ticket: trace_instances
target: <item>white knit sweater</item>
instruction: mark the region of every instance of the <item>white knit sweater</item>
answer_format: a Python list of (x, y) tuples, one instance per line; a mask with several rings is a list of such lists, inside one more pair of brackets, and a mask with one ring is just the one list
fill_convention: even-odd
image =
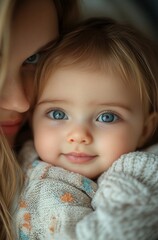
[(93, 199), (92, 204), (94, 211), (87, 216), (77, 224), (77, 239), (80, 240), (150, 240), (158, 240), (158, 156), (150, 153), (140, 152), (132, 152), (134, 153), (125, 154), (112, 165), (109, 170), (102, 174), (98, 180), (98, 189)]

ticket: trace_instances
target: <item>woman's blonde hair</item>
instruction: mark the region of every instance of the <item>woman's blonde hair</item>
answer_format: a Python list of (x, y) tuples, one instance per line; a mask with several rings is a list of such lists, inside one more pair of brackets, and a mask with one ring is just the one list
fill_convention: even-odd
[[(13, 239), (12, 233), (11, 218), (11, 211), (12, 205), (16, 192), (20, 186), (22, 182), (22, 177), (21, 170), (2, 132), (0, 134), (0, 179), (1, 177), (0, 184), (0, 227), (1, 225), (0, 234), (0, 240), (9, 240)], [(8, 49), (11, 15), (14, 5), (15, 1), (11, 0), (1, 0), (0, 3), (0, 44), (1, 54), (0, 77), (0, 92), (2, 89), (5, 77), (7, 66)]]
[(0, 3), (0, 42), (1, 56), (3, 61), (0, 62), (1, 66), (0, 64), (0, 91), (2, 88), (3, 82), (5, 77), (7, 61), (7, 57), (9, 41), (9, 28), (11, 15), (11, 11), (13, 6), (14, 1), (12, 1), (12, 6), (11, 4), (11, 0), (1, 0)]
[[(15, 196), (15, 194), (18, 188), (18, 182), (20, 185), (21, 177), (21, 171), (15, 158), (2, 132), (0, 134), (0, 179), (1, 177), (0, 184), (0, 227), (1, 225), (0, 234), (0, 239), (10, 240), (13, 239), (11, 225), (11, 205)], [(8, 47), (9, 43), (9, 36), (11, 16), (12, 11), (15, 1), (11, 0), (1, 0), (0, 3), (0, 47), (1, 51), (0, 80), (0, 92), (2, 89), (5, 77), (7, 66)], [(17, 175), (19, 180), (17, 182)]]
[[(15, 239), (13, 232), (12, 226), (13, 228), (12, 219), (12, 208), (15, 197), (17, 193), (21, 188), (23, 183), (23, 175), (20, 167), (15, 157), (2, 132), (0, 132), (0, 240), (10, 240)], [(21, 2), (21, 0), (1, 0), (0, 3), (0, 46), (1, 52), (0, 75), (0, 92), (1, 92), (5, 78), (7, 67), (7, 62), (9, 41), (10, 25), (13, 13), (16, 9), (17, 5), (16, 4)], [(64, 31), (67, 31), (78, 18), (79, 14), (77, 0), (54, 0), (56, 7), (58, 15), (60, 32)]]
[(155, 53), (156, 47), (152, 41), (148, 39), (141, 33), (132, 27), (119, 23), (114, 20), (107, 18), (92, 18), (79, 23), (74, 29), (74, 30), (67, 34), (47, 53), (41, 61), (37, 75), (37, 89), (39, 96), (42, 92), (45, 84), (51, 73), (61, 66), (61, 68), (68, 67), (72, 67), (76, 65), (86, 69), (90, 69), (92, 71), (98, 70), (105, 71), (110, 71), (121, 77), (126, 84), (133, 84), (139, 92), (140, 98), (142, 101), (143, 110), (148, 112), (158, 112), (158, 83), (157, 79), (158, 75), (157, 58)]
[(0, 157), (1, 155), (0, 164), (1, 179), (0, 188), (0, 209), (1, 207), (0, 215), (0, 224), (1, 226), (0, 239), (8, 240), (15, 239), (13, 238), (12, 225), (12, 217), (11, 212), (13, 201), (14, 201), (15, 195), (20, 189), (22, 185), (23, 179), (22, 173), (17, 161), (6, 140), (2, 133), (1, 132), (0, 143)]

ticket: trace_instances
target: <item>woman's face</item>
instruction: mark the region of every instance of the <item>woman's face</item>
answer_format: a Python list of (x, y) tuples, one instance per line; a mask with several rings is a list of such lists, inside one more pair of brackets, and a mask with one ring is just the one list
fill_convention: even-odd
[(6, 74), (5, 84), (2, 93), (0, 97), (0, 125), (10, 144), (13, 145), (16, 136), (21, 127), (25, 121), (27, 117), (27, 112), (30, 107), (30, 102), (33, 92), (33, 88), (34, 74), (36, 66), (41, 50), (51, 41), (57, 37), (58, 33), (58, 26), (57, 15), (55, 7), (52, 0), (24, 0), (14, 13), (11, 28), (10, 44), (9, 53), (7, 75)]

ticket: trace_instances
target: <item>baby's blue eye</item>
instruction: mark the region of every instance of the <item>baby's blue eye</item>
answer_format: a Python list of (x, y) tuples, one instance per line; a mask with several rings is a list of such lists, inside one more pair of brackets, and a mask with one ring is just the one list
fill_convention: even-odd
[(59, 110), (53, 110), (48, 113), (48, 117), (55, 120), (63, 120), (64, 118), (64, 120), (69, 118), (67, 116), (63, 111)]
[(41, 54), (38, 53), (34, 54), (28, 58), (26, 59), (24, 63), (27, 64), (35, 64), (39, 61), (40, 55)]
[(102, 115), (101, 113), (97, 119), (97, 121), (105, 123), (109, 123), (114, 122), (118, 120), (118, 116), (112, 113), (102, 113)]

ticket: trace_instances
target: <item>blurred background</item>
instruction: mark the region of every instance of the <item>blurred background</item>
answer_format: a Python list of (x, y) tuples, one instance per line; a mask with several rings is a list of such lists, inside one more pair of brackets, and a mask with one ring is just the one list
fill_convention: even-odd
[(81, 6), (80, 4), (81, 8), (82, 18), (85, 18), (97, 16), (104, 16), (111, 17), (115, 19), (123, 22), (127, 22), (144, 32), (146, 34), (153, 39), (157, 41), (158, 39), (158, 0), (80, 0)]

